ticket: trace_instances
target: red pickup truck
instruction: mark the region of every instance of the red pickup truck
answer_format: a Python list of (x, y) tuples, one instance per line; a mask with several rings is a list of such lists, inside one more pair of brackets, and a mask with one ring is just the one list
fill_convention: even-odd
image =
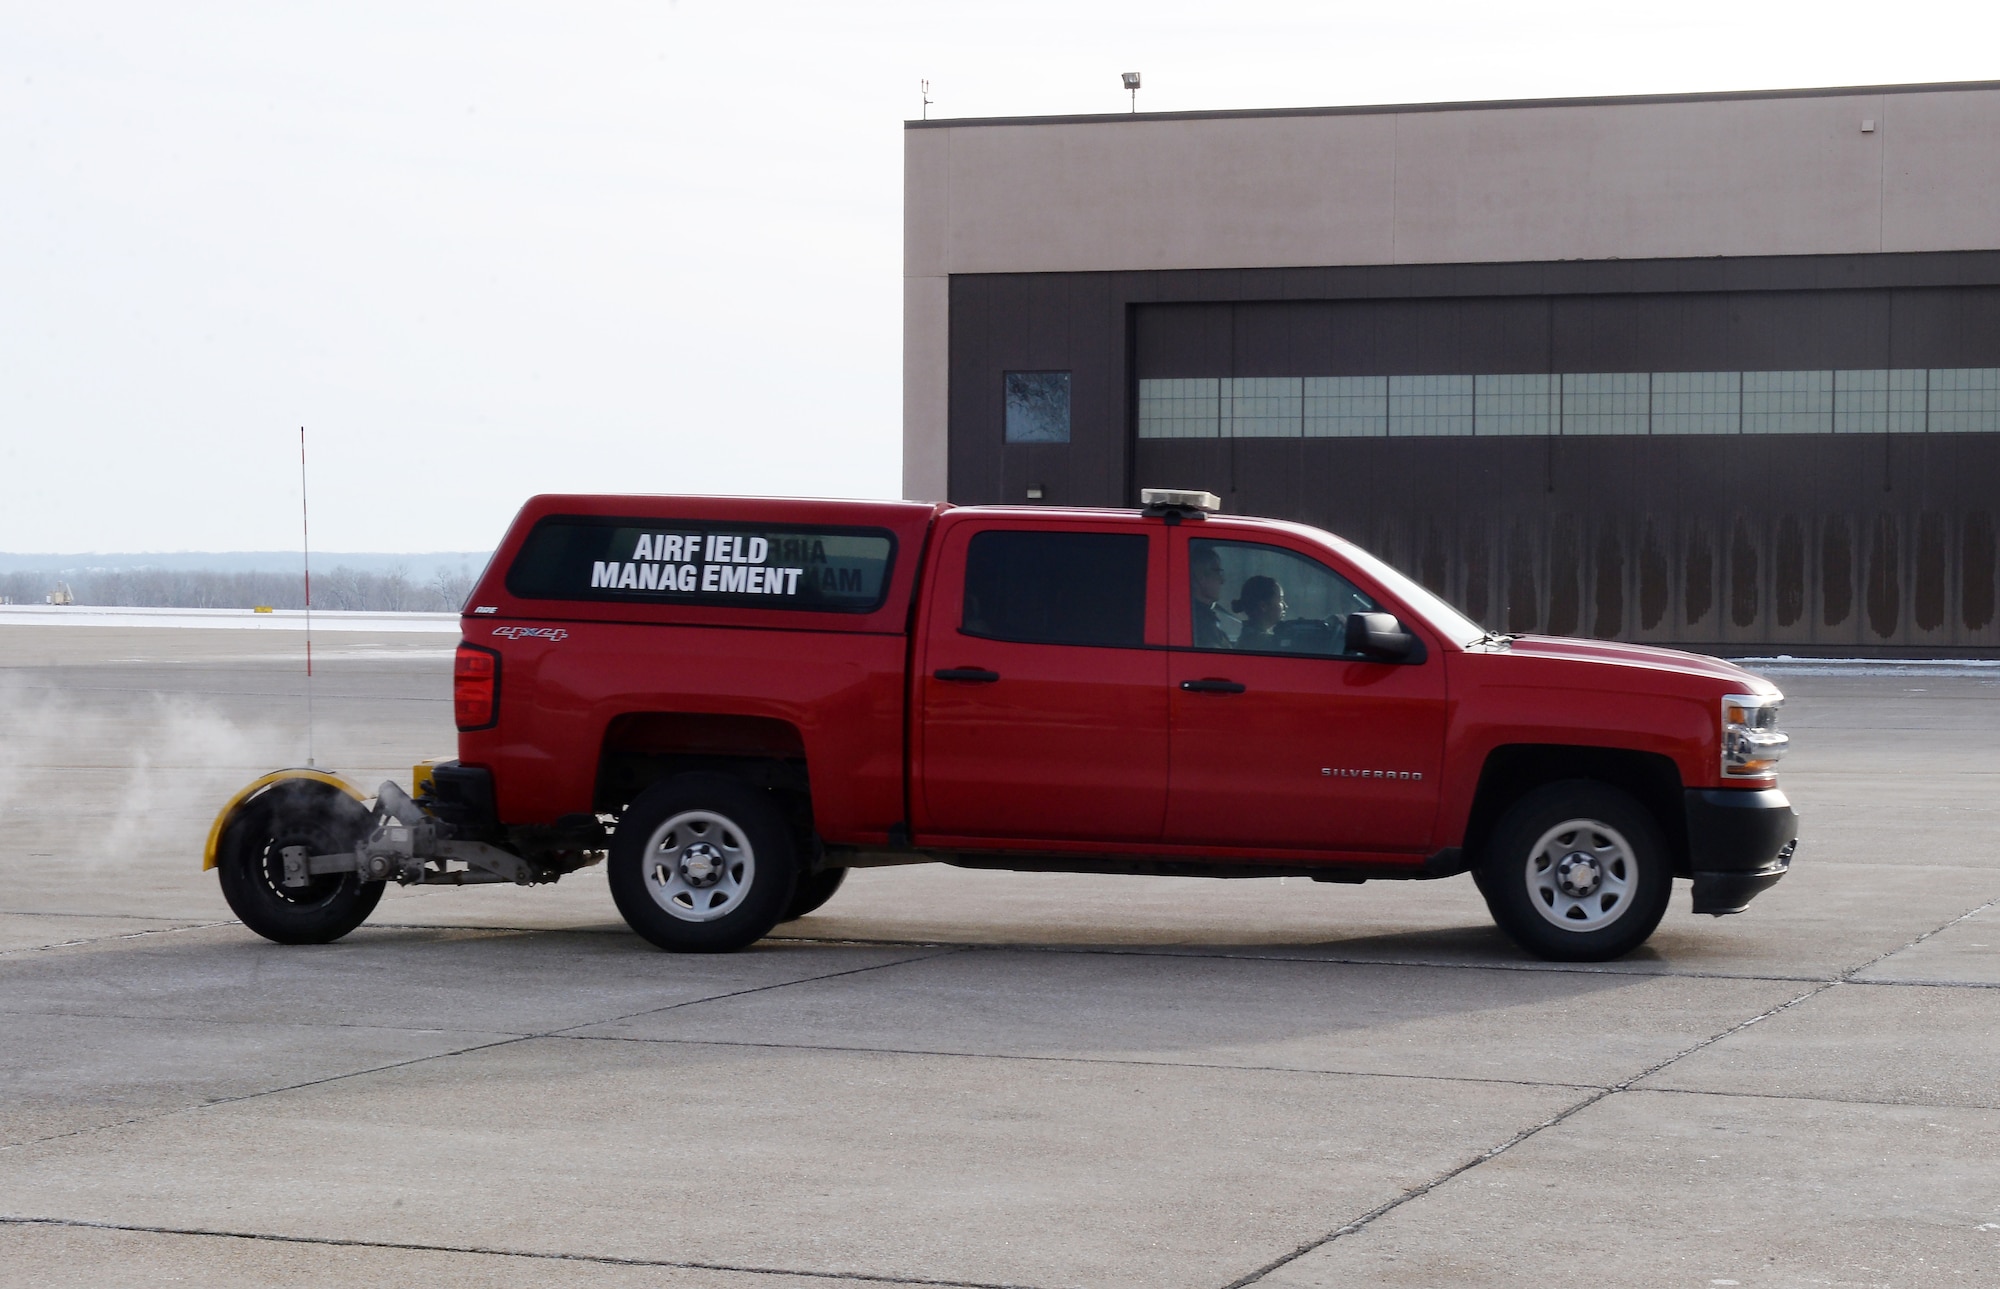
[(361, 924), (389, 879), (407, 883), (543, 882), (603, 860), (619, 909), (637, 932), (667, 950), (733, 951), (827, 901), (851, 867), (934, 861), (979, 868), (1241, 877), (1290, 875), (1337, 883), (1473, 875), (1499, 926), (1528, 952), (1554, 959), (1607, 960), (1642, 944), (1665, 913), (1675, 876), (1691, 879), (1694, 912), (1736, 913), (1789, 869), (1798, 818), (1776, 783), (1781, 693), (1750, 671), (1709, 657), (1603, 641), (1496, 635), (1393, 568), (1339, 537), (1291, 522), (1219, 516), (1208, 493), (1148, 493), (1143, 510), (1108, 510), (659, 496), (536, 496), (520, 512), (467, 605), (454, 672), (458, 759), (417, 766), (411, 793), (387, 782), (373, 796), (321, 770), (281, 771), (252, 783), (218, 816), (206, 858), (245, 924), (279, 942), (326, 942)]

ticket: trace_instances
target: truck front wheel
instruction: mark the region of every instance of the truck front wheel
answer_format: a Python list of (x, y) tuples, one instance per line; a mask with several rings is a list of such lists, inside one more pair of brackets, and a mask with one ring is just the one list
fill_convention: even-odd
[(338, 790), (318, 781), (296, 780), (277, 784), (244, 804), (224, 828), (216, 856), (221, 888), (231, 909), (251, 931), (280, 944), (323, 944), (341, 938), (360, 925), (375, 908), (384, 891), (381, 881), (363, 882), (354, 872), (312, 876), (298, 886), (286, 885), (283, 850), (296, 845), (316, 856), (351, 851), (372, 825), (369, 810)]
[(797, 859), (790, 831), (768, 794), (724, 775), (685, 774), (658, 783), (639, 795), (619, 821), (610, 855), (608, 881), (615, 901), (631, 929), (662, 949), (679, 952), (731, 952), (756, 942), (777, 925), (792, 900), (797, 879)]
[(1600, 783), (1578, 780), (1546, 785), (1517, 802), (1500, 821), (1474, 874), (1497, 925), (1522, 948), (1545, 959), (1560, 961), (1603, 961), (1621, 957), (1646, 941), (1665, 914), (1673, 888), (1671, 862), (1660, 829), (1640, 803), (1623, 791)]

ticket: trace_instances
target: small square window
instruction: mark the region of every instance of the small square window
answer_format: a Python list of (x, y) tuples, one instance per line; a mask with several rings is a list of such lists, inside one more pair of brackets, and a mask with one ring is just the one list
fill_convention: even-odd
[(1070, 395), (1071, 373), (1067, 371), (1041, 371), (1037, 372), (1005, 372), (1004, 377), (1005, 401), (1005, 442), (1010, 443), (1070, 443)]

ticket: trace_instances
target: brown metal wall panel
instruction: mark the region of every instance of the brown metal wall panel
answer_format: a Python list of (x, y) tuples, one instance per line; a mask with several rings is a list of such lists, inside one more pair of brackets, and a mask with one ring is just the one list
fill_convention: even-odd
[[(954, 279), (951, 295), (949, 494), (956, 498), (973, 491), (989, 500), (1023, 502), (1030, 488), (1042, 488), (1045, 502), (1089, 504), (1124, 495), (1130, 446), (1124, 300), (1102, 276), (1051, 274)], [(1071, 442), (1067, 444), (1005, 444), (1002, 373), (1021, 370), (1071, 371)]]
[(1671, 638), (1671, 611), (1675, 604), (1672, 552), (1673, 546), (1671, 518), (1645, 513), (1638, 522), (1637, 573), (1637, 618), (1629, 619), (1625, 638), (1640, 641), (1657, 641)]
[(1233, 361), (1233, 311), (1206, 305), (1177, 306), (1161, 305), (1136, 309), (1133, 323), (1137, 336), (1137, 378), (1146, 379), (1203, 376), (1226, 370)]
[(1228, 374), (1242, 377), (1293, 376), (1301, 374), (1300, 362), (1310, 361), (1296, 322), (1298, 313), (1312, 311), (1311, 307), (1273, 303), (1250, 309), (1231, 309), (1230, 340), (1231, 356)]
[(1834, 513), (1820, 517), (1816, 590), (1815, 599), (1820, 605), (1811, 639), (1815, 645), (1830, 646), (1852, 645), (1860, 642), (1857, 584), (1856, 534), (1852, 514)]
[(1900, 290), (1892, 294), (1894, 336), (1892, 346), (1896, 366), (1960, 367), (1990, 365), (1995, 348), (2000, 345), (2000, 292), (1958, 289)]
[(1996, 578), (1996, 534), (1992, 510), (1981, 509), (1966, 513), (1961, 522), (1961, 543), (1959, 559), (1960, 621), (1968, 636), (1983, 632), (1995, 624), (1996, 591), (2000, 591), (2000, 578)]

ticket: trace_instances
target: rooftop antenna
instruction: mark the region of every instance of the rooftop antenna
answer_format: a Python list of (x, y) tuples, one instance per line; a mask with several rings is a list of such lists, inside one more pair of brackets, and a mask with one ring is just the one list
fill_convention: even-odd
[(922, 119), (928, 120), (928, 109), (932, 101), (928, 95), (929, 83), (927, 79), (922, 79), (920, 83), (920, 93), (922, 101)]
[(1141, 86), (1141, 74), (1137, 71), (1121, 73), (1122, 86), (1129, 91), (1131, 96), (1131, 111), (1136, 114), (1136, 95)]
[(306, 690), (308, 706), (308, 768), (315, 766), (311, 616), (309, 514), (307, 492), (306, 429), (300, 426), (300, 447), (303, 569), (304, 575)]

